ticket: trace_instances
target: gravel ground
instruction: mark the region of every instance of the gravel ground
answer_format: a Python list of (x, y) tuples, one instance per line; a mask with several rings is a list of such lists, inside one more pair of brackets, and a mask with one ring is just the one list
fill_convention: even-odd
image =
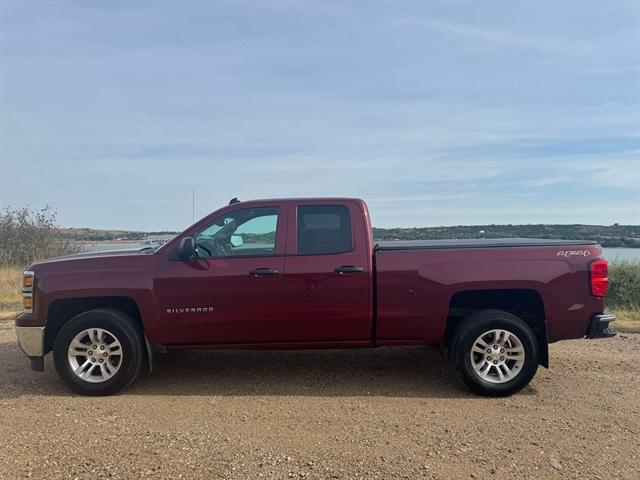
[(562, 342), (551, 346), (552, 369), (540, 369), (531, 386), (512, 398), (489, 399), (473, 396), (460, 384), (452, 368), (432, 349), (419, 348), (343, 351), (171, 353), (158, 359), (156, 372), (145, 375), (121, 395), (105, 398), (74, 397), (58, 378), (48, 357), (44, 374), (30, 371), (25, 357), (17, 350), (12, 322), (0, 322), (0, 478), (202, 478), (415, 479), (523, 478), (640, 479), (640, 335), (629, 334), (606, 340)]

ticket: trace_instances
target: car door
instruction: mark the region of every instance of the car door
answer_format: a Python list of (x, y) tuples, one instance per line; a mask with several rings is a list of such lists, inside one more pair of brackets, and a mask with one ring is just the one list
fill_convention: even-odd
[(284, 320), (287, 339), (292, 342), (346, 342), (369, 343), (372, 325), (371, 304), (372, 294), (371, 257), (365, 235), (361, 212), (356, 204), (326, 201), (326, 203), (291, 206), (289, 215), (288, 248), (285, 260), (284, 307)]
[(164, 343), (174, 345), (241, 344), (283, 341), (282, 311), (284, 258), (284, 240), (286, 233), (286, 218), (277, 207), (259, 207), (234, 209), (220, 216), (194, 234), (197, 256), (183, 261), (171, 254), (160, 264), (155, 286), (159, 307), (159, 329)]

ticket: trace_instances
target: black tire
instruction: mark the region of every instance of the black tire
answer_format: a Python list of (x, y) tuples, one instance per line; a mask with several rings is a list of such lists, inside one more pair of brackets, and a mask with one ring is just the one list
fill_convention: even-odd
[[(508, 396), (517, 392), (526, 386), (536, 374), (539, 362), (539, 347), (537, 338), (531, 328), (522, 320), (516, 316), (500, 310), (478, 310), (464, 318), (454, 334), (451, 344), (451, 356), (462, 377), (463, 382), (473, 391), (483, 396)], [(513, 378), (502, 383), (495, 383), (485, 380), (480, 373), (476, 373), (472, 363), (472, 349), (476, 340), (484, 333), (495, 329), (506, 330), (516, 336), (524, 349), (524, 364), (514, 368), (515, 362), (511, 362), (511, 371), (519, 370)], [(497, 377), (499, 367), (488, 366), (492, 376)], [(495, 377), (493, 382), (498, 381)], [(493, 348), (492, 344), (489, 348)]]
[[(131, 384), (140, 374), (144, 358), (143, 337), (141, 330), (136, 321), (128, 315), (116, 309), (100, 308), (81, 313), (66, 322), (56, 337), (53, 352), (55, 367), (58, 373), (71, 390), (80, 394), (94, 396), (111, 395)], [(68, 352), (69, 346), (76, 335), (85, 330), (92, 328), (97, 328), (106, 330), (114, 336), (120, 343), (122, 347), (122, 354), (119, 368), (112, 377), (98, 383), (94, 383), (84, 380), (75, 374), (69, 361)]]

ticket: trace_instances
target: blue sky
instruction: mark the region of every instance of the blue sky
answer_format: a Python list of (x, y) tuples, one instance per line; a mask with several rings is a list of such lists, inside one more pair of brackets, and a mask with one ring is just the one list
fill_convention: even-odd
[(139, 229), (181, 229), (191, 224), (191, 190), (196, 189), (196, 217), (201, 217), (233, 198), (356, 195), (368, 200), (376, 226), (421, 226), (496, 223), (640, 223), (640, 4), (636, 2), (270, 2), (33, 2), (4, 0), (0, 4), (0, 206), (53, 205), (63, 226)]

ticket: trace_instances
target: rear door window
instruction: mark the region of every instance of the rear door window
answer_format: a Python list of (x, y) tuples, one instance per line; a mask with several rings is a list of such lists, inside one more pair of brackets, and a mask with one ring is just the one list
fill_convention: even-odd
[(343, 205), (315, 205), (311, 206), (298, 206), (297, 211), (297, 254), (302, 255), (312, 255), (344, 253), (352, 250), (352, 240), (351, 223), (349, 209)]

